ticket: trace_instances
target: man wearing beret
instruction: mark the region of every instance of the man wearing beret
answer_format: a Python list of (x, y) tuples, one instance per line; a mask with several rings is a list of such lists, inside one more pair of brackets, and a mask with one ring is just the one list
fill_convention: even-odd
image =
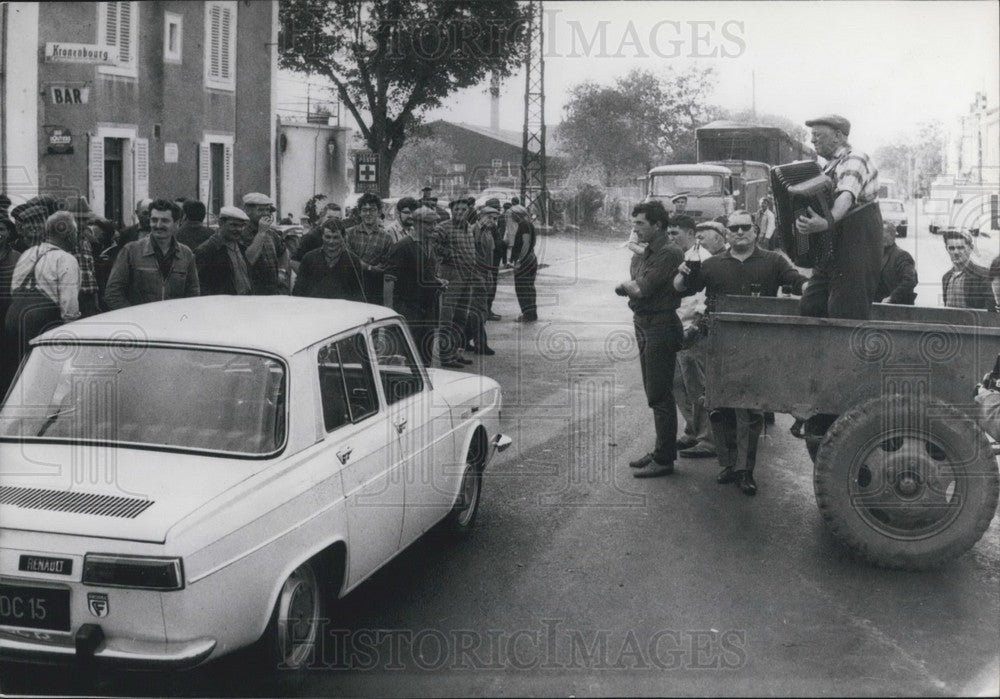
[(829, 221), (811, 208), (796, 220), (796, 228), (802, 234), (816, 234), (833, 229), (833, 254), (830, 261), (817, 266), (800, 303), (801, 315), (819, 317), (869, 319), (871, 302), (875, 302), (882, 261), (882, 218), (877, 204), (878, 172), (868, 155), (852, 149), (847, 140), (851, 127), (849, 120), (839, 115), (828, 115), (805, 122), (812, 130), (811, 141), (817, 153), (827, 161), (822, 172), (833, 181), (834, 189)]

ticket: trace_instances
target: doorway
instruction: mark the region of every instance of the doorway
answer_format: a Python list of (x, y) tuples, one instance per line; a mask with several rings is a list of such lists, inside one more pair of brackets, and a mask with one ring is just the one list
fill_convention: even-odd
[(104, 217), (116, 223), (120, 227), (124, 225), (125, 203), (124, 191), (125, 175), (124, 155), (126, 151), (126, 139), (120, 138), (104, 138)]

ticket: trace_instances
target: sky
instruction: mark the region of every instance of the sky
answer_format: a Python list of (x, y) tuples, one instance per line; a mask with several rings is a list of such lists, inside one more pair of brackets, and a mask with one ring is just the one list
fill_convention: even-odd
[[(811, 117), (831, 112), (842, 114), (852, 122), (852, 144), (866, 151), (916, 134), (920, 122), (939, 120), (951, 128), (968, 109), (977, 92), (985, 92), (991, 109), (1000, 103), (1000, 4), (994, 1), (958, 2), (557, 2), (545, 1), (545, 120), (550, 125), (560, 122), (570, 87), (587, 79), (608, 85), (634, 68), (658, 71), (713, 67), (718, 80), (711, 102), (736, 111), (752, 107), (755, 96), (757, 112), (782, 115), (800, 123)], [(489, 126), (489, 99), (485, 85), (458, 92), (426, 117)], [(520, 131), (524, 114), (524, 71), (501, 85), (501, 127)], [(301, 103), (302, 77), (279, 89), (279, 104)], [(344, 124), (354, 125), (346, 114)]]

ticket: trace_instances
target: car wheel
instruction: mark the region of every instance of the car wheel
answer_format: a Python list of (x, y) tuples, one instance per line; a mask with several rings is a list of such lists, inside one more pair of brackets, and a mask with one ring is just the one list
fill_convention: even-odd
[(814, 483), (817, 504), (834, 534), (861, 557), (883, 567), (917, 570), (935, 566), (968, 550), (982, 537), (994, 515), (998, 499), (998, 476), (996, 462), (983, 432), (971, 418), (939, 402), (897, 396), (874, 400), (849, 410), (836, 420), (821, 443), (815, 464)]
[(473, 527), (478, 513), (482, 488), (482, 470), (470, 453), (463, 475), (458, 496), (452, 509), (444, 522), (449, 532), (457, 534), (464, 534), (470, 531)]
[(323, 615), (323, 592), (319, 587), (317, 571), (313, 562), (306, 562), (294, 570), (285, 581), (279, 593), (264, 639), (266, 652), (271, 662), (276, 663), (279, 669), (300, 669), (312, 659), (317, 648)]

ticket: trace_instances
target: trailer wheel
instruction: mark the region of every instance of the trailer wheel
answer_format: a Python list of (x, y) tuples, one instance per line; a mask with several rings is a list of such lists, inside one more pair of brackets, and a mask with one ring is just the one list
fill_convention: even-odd
[(920, 401), (909, 397), (896, 396), (872, 400), (841, 415), (828, 431), (819, 449), (814, 470), (814, 488), (819, 509), (835, 535), (868, 562), (885, 567), (917, 570), (931, 567), (964, 553), (980, 539), (995, 514), (1000, 486), (996, 463), (985, 436), (976, 423), (958, 410), (933, 400)]

